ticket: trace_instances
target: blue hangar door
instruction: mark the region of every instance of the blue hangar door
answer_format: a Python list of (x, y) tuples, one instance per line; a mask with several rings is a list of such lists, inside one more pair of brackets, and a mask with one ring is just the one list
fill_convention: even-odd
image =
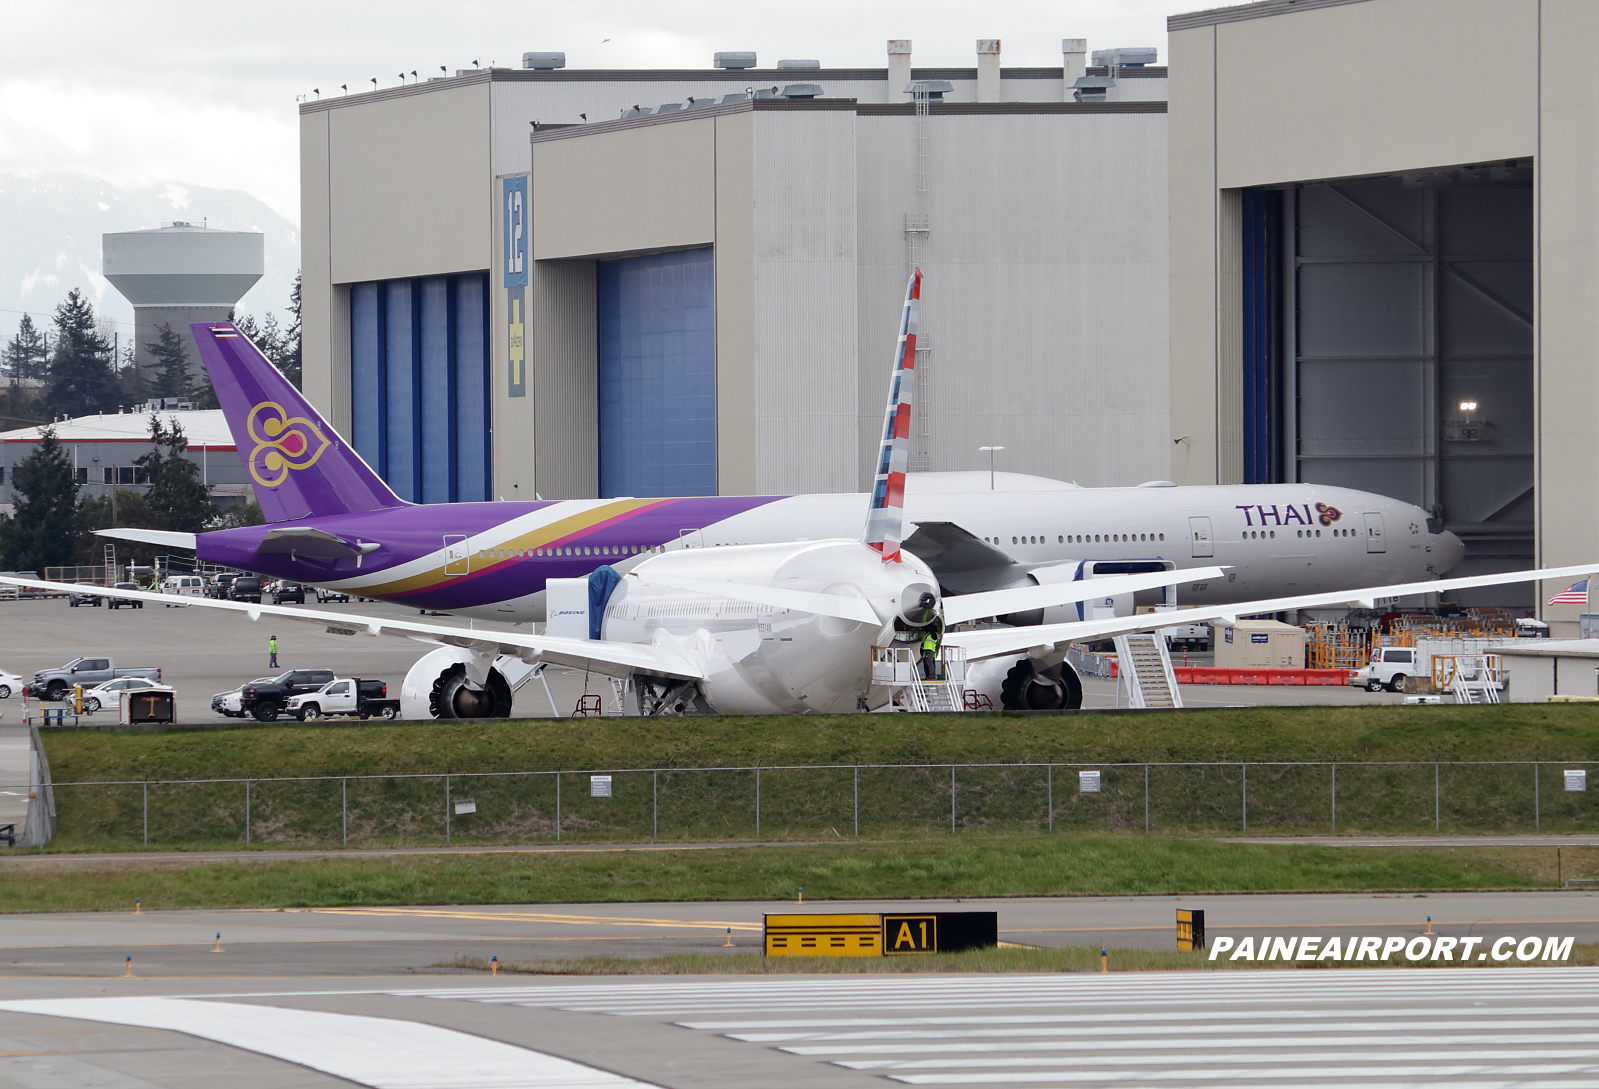
[(597, 267), (599, 466), (600, 497), (716, 495), (716, 383), (713, 250), (695, 249), (598, 263)]

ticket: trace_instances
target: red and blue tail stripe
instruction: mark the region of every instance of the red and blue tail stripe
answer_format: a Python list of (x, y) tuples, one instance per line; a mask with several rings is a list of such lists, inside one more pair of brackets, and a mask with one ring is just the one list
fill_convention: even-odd
[(865, 537), (868, 546), (880, 551), (884, 562), (899, 562), (903, 528), (903, 507), (911, 414), (914, 402), (914, 372), (920, 289), (922, 274), (919, 268), (914, 270), (908, 283), (883, 429), (883, 441), (875, 478)]

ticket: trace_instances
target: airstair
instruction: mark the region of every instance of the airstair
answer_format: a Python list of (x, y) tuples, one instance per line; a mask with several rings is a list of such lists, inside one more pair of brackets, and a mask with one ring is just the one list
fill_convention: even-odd
[(1118, 656), (1121, 681), (1128, 688), (1129, 706), (1136, 708), (1179, 708), (1183, 706), (1165, 639), (1159, 632), (1140, 632), (1113, 637)]
[(1494, 663), (1489, 660), (1498, 656), (1482, 655), (1456, 655), (1454, 664), (1451, 690), (1457, 704), (1496, 704), (1500, 702), (1499, 685), (1495, 679)]
[(941, 646), (938, 653), (936, 678), (932, 680), (924, 679), (919, 643), (873, 647), (872, 683), (890, 688), (890, 703), (895, 709), (918, 713), (945, 713), (962, 712), (967, 709), (965, 688), (966, 668), (964, 649), (956, 646)]

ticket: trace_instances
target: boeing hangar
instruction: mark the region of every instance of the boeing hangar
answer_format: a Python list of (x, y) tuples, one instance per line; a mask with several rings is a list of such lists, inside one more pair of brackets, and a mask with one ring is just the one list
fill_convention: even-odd
[[(1598, 325), (1593, 305), (1599, 262), (1592, 181), (1599, 92), (1590, 46), (1599, 36), (1599, 6), (1579, 0), (1270, 0), (1170, 18), (1171, 395), (1174, 479), (1184, 483), (1302, 480), (1370, 489), (1429, 508), (1469, 549), (1454, 575), (1583, 562), (1599, 537)], [(1575, 634), (1578, 605), (1546, 608), (1557, 634)], [(1533, 604), (1530, 589), (1481, 592), (1481, 602)]]
[(467, 70), (420, 83), (301, 106), (306, 387), (402, 497), (423, 500), (845, 491), (868, 487), (905, 280), (913, 263), (928, 268), (917, 367), (922, 376), (912, 468), (987, 469), (978, 446), (1004, 445), (998, 468), (1096, 484), (1131, 484), (1168, 475), (1165, 71), (1150, 48), (1089, 54), (1082, 39), (1065, 40), (1060, 68), (1002, 68), (999, 41), (979, 41), (974, 68), (913, 68), (910, 41), (890, 41), (883, 69), (832, 69), (801, 59), (759, 69), (754, 54), (723, 53), (704, 71), (570, 71), (560, 54), (528, 53), (522, 69)]

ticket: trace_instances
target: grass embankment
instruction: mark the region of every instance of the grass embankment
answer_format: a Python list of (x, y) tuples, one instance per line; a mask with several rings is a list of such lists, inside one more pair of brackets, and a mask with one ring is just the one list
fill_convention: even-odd
[[(251, 845), (427, 845), (451, 843), (553, 841), (557, 828), (557, 777), (488, 774), (560, 770), (559, 825), (563, 839), (600, 841), (753, 839), (759, 790), (761, 836), (797, 839), (833, 838), (862, 837), (916, 836), (951, 826), (950, 764), (1033, 764), (1028, 767), (961, 767), (954, 788), (954, 825), (963, 830), (1144, 831), (1189, 834), (1334, 832), (1332, 769), (1270, 762), (1338, 760), (1336, 831), (1366, 833), (1584, 831), (1599, 828), (1590, 794), (1564, 793), (1557, 763), (1535, 772), (1526, 764), (1465, 765), (1458, 761), (1599, 761), (1599, 712), (1580, 705), (1384, 707), (1247, 708), (1127, 715), (1031, 716), (833, 716), (756, 718), (545, 720), (461, 724), (314, 726), (140, 734), (51, 731), (45, 740), (56, 782), (352, 776), (346, 781), (252, 783), (192, 784), (150, 787), (139, 786), (58, 788), (59, 832), (52, 850), (141, 847), (147, 816), (151, 847), (243, 846), (247, 829)], [(611, 798), (589, 798), (588, 771), (652, 769), (617, 773)], [(1102, 792), (1080, 795), (1074, 765), (1102, 768)], [(476, 813), (446, 816), (446, 772), (451, 800), (473, 799)], [(695, 768), (759, 765), (762, 773), (711, 772)], [(845, 765), (831, 770), (772, 770), (800, 764)]]
[[(723, 955), (687, 954), (650, 958), (596, 957), (499, 963), (499, 973), (512, 974), (581, 976), (646, 975), (751, 975), (1021, 973), (1100, 972), (1100, 947), (1073, 947), (1054, 949), (1004, 947), (960, 953), (868, 958), (806, 957), (767, 957), (744, 950)], [(1224, 954), (1211, 961), (1208, 953), (1117, 949), (1110, 951), (1105, 969), (1110, 972), (1225, 970), (1324, 970), (1342, 968), (1461, 968), (1460, 962), (1406, 961), (1402, 955), (1385, 962), (1229, 961)], [(1476, 964), (1470, 967), (1592, 966), (1599, 963), (1599, 944), (1574, 945), (1567, 960), (1549, 965), (1518, 962)], [(490, 963), (482, 958), (460, 957), (434, 966), (490, 973)]]
[[(184, 865), (123, 864), (7, 866), (0, 884), (0, 912), (127, 910), (138, 896), (146, 909), (682, 901), (764, 901), (789, 905), (803, 886), (807, 903), (831, 900), (1340, 890), (1344, 891), (1549, 888), (1555, 885), (1554, 848), (1387, 849), (1233, 844), (1159, 836), (1091, 834), (1059, 836), (979, 834), (891, 843), (592, 853), (433, 855), (279, 863), (257, 854), (249, 864), (207, 862)], [(1599, 873), (1599, 848), (1564, 848), (1564, 876)]]

